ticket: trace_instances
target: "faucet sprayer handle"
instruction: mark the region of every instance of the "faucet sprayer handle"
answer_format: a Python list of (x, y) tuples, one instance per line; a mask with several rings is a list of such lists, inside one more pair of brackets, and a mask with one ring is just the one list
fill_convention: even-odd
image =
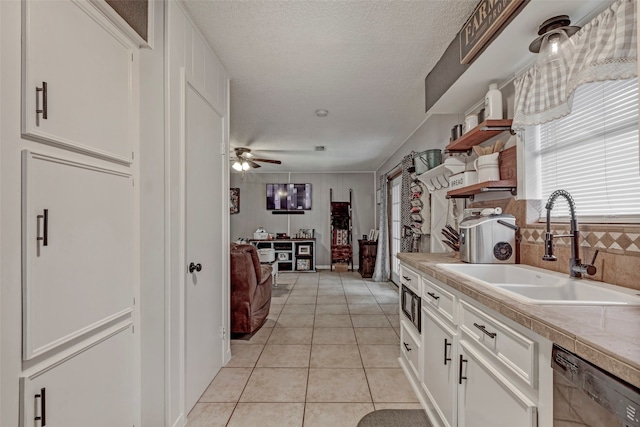
[(553, 240), (553, 234), (549, 232), (547, 232), (546, 231), (544, 240), (545, 244), (545, 253), (543, 257), (541, 258), (545, 261), (557, 261), (557, 257), (554, 255)]

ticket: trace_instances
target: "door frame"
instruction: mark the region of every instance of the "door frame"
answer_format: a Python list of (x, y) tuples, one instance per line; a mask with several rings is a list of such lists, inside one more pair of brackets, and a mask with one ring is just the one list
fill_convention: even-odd
[[(180, 412), (185, 423), (188, 415), (186, 405), (186, 288), (186, 268), (187, 264), (186, 253), (186, 172), (187, 168), (186, 147), (187, 92), (190, 86), (223, 120), (222, 126), (223, 140), (220, 152), (221, 172), (220, 176), (223, 193), (225, 188), (229, 189), (229, 162), (228, 157), (229, 135), (228, 131), (229, 119), (228, 115), (221, 113), (206, 97), (198, 84), (187, 77), (185, 67), (180, 67), (180, 101), (179, 113), (180, 117), (179, 160), (179, 174), (178, 179), (179, 197), (179, 205), (178, 222), (179, 226), (178, 257), (173, 267), (178, 271), (179, 307), (179, 362), (180, 382), (179, 386)], [(222, 339), (222, 367), (230, 360), (229, 319), (229, 233), (229, 197), (224, 197), (221, 204), (223, 222), (220, 226), (226, 231), (222, 240), (222, 253), (226, 255), (222, 263), (221, 279), (223, 284), (221, 305), (222, 323), (225, 333)], [(171, 332), (167, 329), (166, 334), (170, 341)], [(170, 344), (167, 344), (167, 352), (170, 357)], [(167, 320), (166, 325), (170, 328), (171, 322)], [(169, 285), (168, 293), (170, 298), (171, 290)], [(167, 384), (167, 393), (171, 389)], [(166, 364), (169, 369), (171, 364)], [(171, 378), (169, 372), (167, 378)]]
[(400, 282), (398, 278), (397, 284), (393, 279), (393, 245), (392, 247), (393, 239), (392, 203), (392, 182), (396, 179), (402, 175), (402, 168), (397, 168), (389, 173), (387, 180), (387, 203), (388, 233), (389, 263), (389, 269), (390, 275), (389, 280), (399, 286)]

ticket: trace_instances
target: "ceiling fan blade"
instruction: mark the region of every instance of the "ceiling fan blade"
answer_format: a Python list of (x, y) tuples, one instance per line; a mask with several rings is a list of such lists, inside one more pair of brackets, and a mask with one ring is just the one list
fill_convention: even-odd
[(258, 158), (252, 158), (252, 161), (256, 161), (269, 163), (276, 164), (281, 164), (281, 161), (279, 160), (266, 159)]
[(243, 159), (253, 168), (259, 168), (262, 166), (249, 159)]

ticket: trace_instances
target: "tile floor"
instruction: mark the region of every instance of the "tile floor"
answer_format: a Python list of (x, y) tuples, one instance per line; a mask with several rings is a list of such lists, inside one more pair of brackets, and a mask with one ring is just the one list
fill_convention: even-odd
[(280, 273), (278, 287), (273, 289), (271, 310), (266, 324), (249, 340), (231, 340), (232, 357), (230, 362), (219, 372), (188, 417), (188, 427), (232, 426), (237, 427), (259, 426), (354, 427), (363, 416), (373, 410), (391, 408), (420, 408), (418, 401), (397, 360), (400, 355), (399, 340), (398, 290), (392, 283), (377, 283), (364, 280), (355, 272), (341, 273), (322, 271), (318, 273)]

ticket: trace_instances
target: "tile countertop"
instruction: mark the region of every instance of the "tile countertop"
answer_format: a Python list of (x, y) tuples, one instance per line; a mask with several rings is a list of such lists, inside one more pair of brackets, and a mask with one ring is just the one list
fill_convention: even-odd
[(450, 254), (418, 253), (399, 253), (398, 257), (400, 261), (417, 270), (432, 276), (455, 289), (527, 328), (548, 339), (635, 386), (640, 388), (640, 307), (606, 306), (573, 306), (525, 304), (487, 286), (470, 281), (462, 276), (440, 269), (436, 265), (440, 263), (457, 263), (462, 262)]

